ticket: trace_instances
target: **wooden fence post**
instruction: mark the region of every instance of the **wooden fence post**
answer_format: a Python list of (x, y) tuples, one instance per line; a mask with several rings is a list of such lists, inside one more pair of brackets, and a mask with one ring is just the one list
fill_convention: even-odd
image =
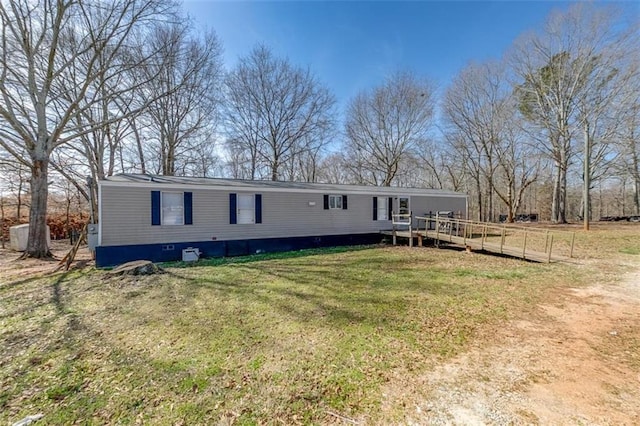
[(409, 247), (413, 247), (413, 231), (412, 224), (413, 216), (411, 210), (409, 213)]
[(572, 235), (571, 243), (570, 256), (568, 257), (572, 258), (573, 256), (574, 245), (575, 237), (575, 232), (573, 232)]
[(392, 235), (392, 244), (395, 246), (397, 243), (396, 224), (395, 223), (395, 215), (393, 211), (392, 212), (392, 230), (393, 228)]
[(547, 228), (545, 238), (545, 253), (547, 253), (549, 240), (549, 231)]
[(487, 224), (485, 224), (483, 228), (482, 242), (481, 243), (482, 250), (484, 250), (484, 244), (486, 239), (487, 233)]

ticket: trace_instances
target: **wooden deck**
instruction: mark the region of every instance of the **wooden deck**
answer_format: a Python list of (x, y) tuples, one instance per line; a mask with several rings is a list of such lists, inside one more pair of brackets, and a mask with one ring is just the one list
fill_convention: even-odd
[(404, 217), (404, 221), (394, 221), (394, 230), (381, 231), (382, 234), (392, 236), (395, 244), (398, 237), (408, 239), (411, 247), (415, 238), (421, 247), (425, 239), (432, 240), (436, 246), (445, 245), (489, 253), (519, 258), (531, 261), (548, 263), (569, 261), (573, 256), (574, 233), (553, 231), (545, 229), (497, 224), (446, 218), (435, 218), (415, 217), (419, 223), (424, 220), (424, 226), (415, 228), (409, 227)]

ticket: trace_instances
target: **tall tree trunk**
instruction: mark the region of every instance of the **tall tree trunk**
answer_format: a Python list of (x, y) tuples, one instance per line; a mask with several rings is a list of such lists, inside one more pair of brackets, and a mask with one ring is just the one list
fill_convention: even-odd
[(17, 202), (16, 217), (19, 223), (21, 217), (22, 203), (22, 194), (23, 182), (21, 174), (19, 174), (19, 178), (17, 196)]
[(565, 161), (560, 171), (560, 184), (558, 189), (558, 193), (559, 197), (558, 204), (559, 209), (558, 212), (558, 218), (557, 223), (562, 224), (567, 224), (566, 215), (566, 208), (567, 202), (566, 198), (567, 190), (567, 165)]
[(168, 135), (166, 141), (166, 151), (164, 154), (163, 175), (168, 176), (174, 176), (175, 174), (175, 139), (172, 135)]
[(551, 218), (552, 223), (558, 223), (559, 219), (560, 188), (561, 176), (561, 167), (560, 162), (556, 160), (554, 163), (555, 169), (555, 173), (553, 181), (552, 199)]
[(278, 181), (279, 175), (279, 167), (280, 169), (279, 158), (275, 155), (274, 158), (272, 162), (272, 169), (271, 180), (274, 181)]
[(513, 223), (514, 221), (514, 210), (513, 193), (514, 191), (513, 186), (510, 182), (508, 189), (508, 200), (509, 202), (507, 203), (508, 209), (507, 223)]
[(46, 220), (48, 196), (48, 170), (49, 162), (48, 155), (35, 155), (31, 157), (33, 162), (32, 171), (32, 175), (30, 183), (31, 193), (31, 201), (29, 227), (29, 235), (27, 247), (23, 257), (32, 257), (39, 258), (52, 257), (47, 244), (47, 225)]
[(557, 159), (555, 162), (556, 173), (554, 177), (553, 186), (552, 211), (552, 223), (564, 224), (567, 223), (566, 218), (566, 199), (567, 177), (567, 158), (564, 152), (562, 153), (559, 162)]
[(478, 219), (479, 221), (483, 221), (483, 199), (480, 181), (479, 177), (475, 178), (476, 184), (477, 195), (478, 211)]
[(632, 151), (632, 173), (634, 185), (634, 202), (635, 214), (638, 215), (640, 214), (640, 172), (639, 166), (640, 166), (637, 153), (634, 147)]
[(0, 193), (0, 236), (1, 246), (3, 250), (5, 247), (5, 219), (4, 198)]
[(634, 203), (635, 213), (636, 215), (640, 215), (640, 176), (635, 176), (634, 179)]
[(493, 214), (494, 202), (493, 191), (492, 186), (493, 186), (492, 182), (489, 182), (488, 187), (488, 195), (487, 193), (488, 201), (488, 205), (486, 217), (486, 221), (489, 222), (493, 222)]
[(73, 240), (71, 231), (70, 222), (70, 212), (71, 200), (71, 196), (67, 191), (66, 210), (66, 227), (67, 235), (70, 239), (70, 243), (73, 244)]
[(589, 124), (585, 121), (584, 128), (584, 165), (583, 176), (584, 174), (583, 183), (583, 230), (590, 230), (590, 178), (591, 170), (590, 172), (591, 150), (591, 144), (589, 128)]
[(134, 124), (133, 129), (133, 130), (135, 138), (137, 150), (140, 162), (140, 173), (145, 174), (146, 174), (146, 168), (144, 152), (142, 144), (142, 138), (136, 126)]

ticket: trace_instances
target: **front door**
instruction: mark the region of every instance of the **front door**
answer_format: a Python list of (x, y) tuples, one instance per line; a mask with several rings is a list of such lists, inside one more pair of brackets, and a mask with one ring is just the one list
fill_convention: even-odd
[(401, 196), (396, 198), (396, 202), (398, 207), (398, 214), (401, 215), (398, 219), (400, 220), (398, 221), (404, 221), (409, 222), (409, 216), (402, 216), (403, 215), (409, 215), (410, 213), (410, 201), (409, 197), (403, 197)]
[(399, 214), (409, 214), (410, 210), (409, 197), (398, 197), (398, 204)]

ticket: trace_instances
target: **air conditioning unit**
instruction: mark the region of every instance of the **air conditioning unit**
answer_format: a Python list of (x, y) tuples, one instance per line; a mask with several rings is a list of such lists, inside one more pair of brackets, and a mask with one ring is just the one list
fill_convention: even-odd
[(194, 262), (198, 260), (201, 254), (201, 253), (198, 248), (194, 248), (190, 247), (189, 248), (183, 249), (182, 252), (182, 261), (185, 262)]

